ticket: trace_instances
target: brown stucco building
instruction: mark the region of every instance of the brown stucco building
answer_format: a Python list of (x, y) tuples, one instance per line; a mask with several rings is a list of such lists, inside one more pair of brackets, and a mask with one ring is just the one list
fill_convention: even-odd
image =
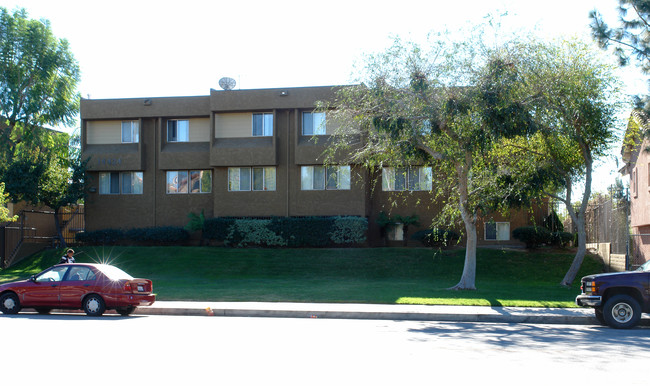
[[(379, 230), (375, 221), (380, 212), (405, 215), (418, 214), (421, 228), (426, 228), (439, 209), (432, 201), (431, 172), (417, 167), (404, 171), (407, 179), (389, 168), (378, 172), (376, 179), (366, 170), (356, 165), (323, 166), (323, 152), (335, 127), (323, 114), (314, 111), (317, 100), (332, 100), (338, 87), (306, 87), (250, 90), (210, 91), (210, 95), (202, 96), (94, 100), (84, 99), (81, 104), (82, 149), (84, 157), (88, 157), (89, 194), (86, 200), (86, 229), (129, 228), (188, 224), (187, 214), (204, 212), (206, 217), (238, 216), (245, 217), (355, 215), (369, 218), (369, 240), (372, 245), (379, 245)], [(529, 212), (519, 213), (479, 229), (479, 240), (486, 243), (514, 243), (510, 235), (511, 229), (540, 220), (547, 213), (541, 210), (537, 220), (531, 220)], [(404, 200), (398, 207), (391, 205), (394, 194), (400, 194)], [(411, 226), (409, 233), (419, 229)]]

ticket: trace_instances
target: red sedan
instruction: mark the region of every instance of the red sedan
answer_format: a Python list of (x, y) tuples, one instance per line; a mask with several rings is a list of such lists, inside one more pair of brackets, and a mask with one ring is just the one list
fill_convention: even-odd
[(137, 306), (149, 306), (155, 302), (151, 280), (134, 278), (118, 268), (107, 264), (88, 264), (75, 263), (56, 265), (26, 280), (0, 284), (0, 311), (5, 314), (16, 314), (24, 307), (34, 308), (40, 313), (48, 313), (53, 309), (82, 309), (90, 316), (100, 316), (108, 309), (113, 309), (123, 316), (131, 314)]

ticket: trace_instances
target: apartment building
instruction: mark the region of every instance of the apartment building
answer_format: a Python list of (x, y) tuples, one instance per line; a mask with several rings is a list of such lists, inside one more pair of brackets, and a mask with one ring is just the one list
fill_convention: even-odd
[[(426, 228), (439, 209), (432, 201), (432, 172), (422, 167), (412, 167), (407, 170), (383, 169), (376, 175), (357, 165), (337, 164), (325, 166), (323, 153), (336, 126), (324, 114), (315, 111), (316, 101), (334, 99), (337, 86), (247, 90), (211, 90), (208, 96), (81, 100), (82, 152), (88, 159), (89, 193), (86, 202), (86, 230), (187, 225), (188, 214), (204, 212), (207, 217), (239, 216), (243, 217), (352, 215), (369, 218), (369, 240), (372, 246), (379, 243), (379, 229), (374, 221), (380, 212), (405, 215), (418, 214), (421, 228)], [(512, 243), (510, 232), (514, 228), (531, 222), (530, 215), (523, 212), (506, 219), (502, 218), (481, 227), (482, 241)], [(403, 198), (399, 206), (391, 205), (396, 194)], [(401, 233), (395, 232), (393, 236), (399, 240)]]

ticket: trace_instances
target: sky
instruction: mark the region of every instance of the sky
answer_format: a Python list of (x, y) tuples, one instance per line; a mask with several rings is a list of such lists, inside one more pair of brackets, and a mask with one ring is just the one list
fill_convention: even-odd
[[(397, 37), (421, 42), (430, 31), (453, 30), (483, 22), (487, 14), (498, 15), (508, 12), (502, 23), (506, 29), (532, 31), (543, 38), (578, 37), (590, 42), (588, 12), (595, 8), (605, 15), (607, 20), (615, 21), (617, 0), (546, 0), (542, 2), (523, 0), (468, 0), (455, 2), (447, 0), (336, 0), (320, 1), (298, 0), (129, 0), (96, 1), (90, 0), (1, 0), (0, 6), (12, 10), (18, 7), (26, 8), (30, 18), (49, 20), (55, 36), (68, 40), (72, 52), (79, 63), (82, 77), (79, 90), (83, 97), (91, 99), (207, 95), (211, 88), (219, 89), (218, 79), (229, 76), (237, 81), (236, 89), (341, 85), (355, 83), (354, 68), (366, 54), (383, 51)], [(599, 177), (594, 186), (602, 190), (616, 177), (617, 169), (614, 159), (621, 151), (618, 144), (612, 155), (599, 168)], [(641, 93), (647, 90), (644, 78), (632, 67), (620, 71), (629, 93)]]

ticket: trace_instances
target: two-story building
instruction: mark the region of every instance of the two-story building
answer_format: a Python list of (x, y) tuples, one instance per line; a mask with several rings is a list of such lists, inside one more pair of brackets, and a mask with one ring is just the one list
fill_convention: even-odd
[[(334, 99), (337, 86), (247, 90), (211, 90), (208, 96), (81, 100), (82, 152), (88, 159), (89, 194), (86, 203), (86, 230), (187, 225), (188, 214), (204, 212), (206, 217), (236, 216), (241, 217), (350, 215), (367, 217), (369, 221), (369, 239), (372, 246), (379, 242), (379, 230), (375, 221), (380, 212), (405, 215), (418, 214), (421, 228), (426, 228), (439, 209), (432, 199), (432, 174), (430, 169), (416, 166), (403, 171), (390, 168), (371, 173), (359, 165), (335, 164), (324, 165), (323, 153), (336, 126), (324, 113), (315, 112), (316, 102)], [(501, 221), (491, 222), (481, 229), (479, 239), (485, 242), (511, 242), (511, 229), (542, 219), (531, 220), (529, 214), (523, 212)], [(406, 198), (399, 206), (392, 205), (395, 193)]]

